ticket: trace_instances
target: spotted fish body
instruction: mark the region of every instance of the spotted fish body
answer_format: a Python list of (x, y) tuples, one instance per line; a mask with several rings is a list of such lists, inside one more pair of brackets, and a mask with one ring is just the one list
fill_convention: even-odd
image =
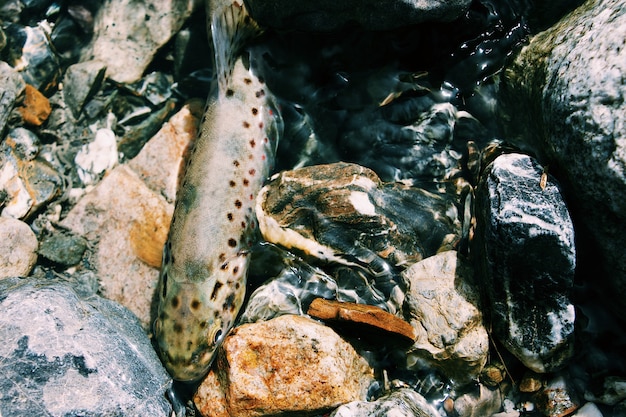
[(223, 0), (209, 6), (219, 85), (217, 97), (210, 100), (180, 188), (167, 242), (164, 249), (159, 286), (159, 305), (154, 331), (162, 361), (175, 380), (195, 381), (207, 373), (217, 348), (232, 326), (244, 299), (250, 248), (257, 236), (257, 223), (254, 210), (256, 196), (270, 172), (281, 124), (262, 81), (249, 70), (242, 46), (247, 39), (258, 34), (258, 29), (241, 4)]

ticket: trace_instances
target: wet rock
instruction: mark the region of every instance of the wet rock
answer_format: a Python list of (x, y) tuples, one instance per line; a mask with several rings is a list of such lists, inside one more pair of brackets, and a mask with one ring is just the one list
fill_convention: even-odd
[(331, 409), (349, 401), (364, 400), (369, 385), (373, 379), (373, 371), (354, 349), (331, 329), (305, 317), (289, 315), (284, 315), (269, 321), (243, 325), (235, 328), (225, 340), (222, 349), (218, 354), (216, 376), (209, 376), (197, 391), (193, 401), (203, 415), (240, 417), (270, 415), (289, 412), (310, 414)]
[(586, 400), (608, 405), (614, 405), (622, 401), (626, 400), (626, 377), (609, 376), (604, 379), (602, 384), (602, 388), (599, 393), (585, 392), (585, 398)]
[[(604, 415), (594, 403), (588, 402), (576, 411), (571, 417), (603, 417)], [(619, 415), (618, 413), (614, 415)]]
[(351, 330), (355, 327), (363, 329), (362, 334), (370, 336), (374, 336), (382, 334), (387, 337), (394, 336), (401, 339), (405, 342), (411, 343), (415, 341), (416, 335), (412, 326), (404, 320), (377, 307), (361, 304), (341, 302), (317, 298), (310, 304), (307, 314), (315, 318), (331, 323), (335, 322), (348, 326)]
[(571, 383), (571, 379), (559, 375), (549, 381), (547, 385), (537, 396), (536, 404), (539, 410), (547, 417), (563, 417), (571, 414), (579, 408), (581, 403), (575, 390)]
[(500, 87), (502, 106), (506, 116), (502, 119), (507, 138), (541, 156), (543, 162), (559, 173), (575, 224), (580, 232), (579, 242), (587, 243), (580, 254), (580, 267), (592, 277), (594, 288), (604, 287), (604, 295), (613, 306), (614, 311), (624, 318), (626, 309), (626, 257), (622, 256), (622, 249), (626, 244), (626, 151), (623, 139), (626, 135), (626, 101), (624, 97), (624, 74), (626, 70), (623, 41), (626, 36), (626, 10), (623, 0), (590, 0), (548, 30), (534, 37), (503, 75)]
[(172, 381), (160, 363), (147, 337), (133, 315), (117, 304), (94, 295), (83, 299), (67, 283), (56, 280), (28, 278), (11, 278), (0, 281), (0, 337), (3, 342), (0, 347), (0, 411), (4, 415), (19, 416), (34, 415), (169, 415), (171, 407), (164, 396)]
[(22, 128), (16, 128), (11, 130), (5, 139), (0, 145), (0, 191), (2, 204), (0, 206), (3, 216), (23, 219), (28, 217), (61, 194), (64, 186), (64, 180), (54, 167), (47, 161), (38, 155), (40, 150), (40, 142), (38, 137), (29, 130)]
[(0, 135), (4, 130), (6, 124), (18, 98), (22, 93), (25, 87), (25, 84), (21, 75), (6, 63), (0, 60), (0, 85), (2, 85), (3, 92), (0, 96)]
[(451, 415), (462, 417), (474, 417), (491, 416), (502, 409), (503, 394), (500, 389), (489, 389), (483, 385), (479, 385), (477, 392), (467, 393), (454, 398), (453, 409)]
[[(90, 192), (81, 199), (60, 223), (95, 246), (92, 264), (96, 266), (101, 283), (103, 295), (129, 308), (141, 321), (147, 329), (150, 325), (150, 308), (151, 298), (157, 284), (158, 270), (151, 266), (159, 263), (160, 254), (156, 261), (154, 253), (161, 253), (163, 244), (161, 228), (168, 227), (174, 206), (165, 199), (164, 195), (173, 197), (184, 150), (195, 135), (198, 121), (187, 107), (183, 107), (162, 129), (154, 138), (155, 143), (149, 142), (144, 151), (128, 164), (116, 167)], [(142, 259), (153, 260), (147, 265)], [(132, 270), (132, 280), (127, 274)]]
[(484, 367), (480, 375), (480, 382), (484, 384), (488, 387), (493, 388), (497, 387), (503, 382), (506, 375), (506, 370), (504, 366), (500, 363), (491, 363)]
[(254, 19), (263, 25), (283, 29), (292, 29), (312, 31), (326, 31), (336, 29), (346, 25), (355, 23), (372, 30), (380, 30), (396, 28), (426, 21), (451, 21), (460, 15), (469, 7), (470, 1), (458, 0), (449, 2), (439, 1), (338, 1), (323, 0), (314, 4), (303, 2), (256, 0), (252, 0), (245, 3)]
[(38, 253), (45, 258), (55, 263), (66, 266), (70, 266), (78, 264), (81, 260), (84, 253), (87, 247), (87, 243), (83, 238), (60, 232), (57, 232), (43, 239), (39, 248)]
[(300, 252), (323, 261), (352, 266), (364, 264), (377, 279), (378, 283), (387, 295), (394, 286), (391, 269), (413, 263), (455, 244), (460, 233), (460, 226), (453, 200), (418, 189), (395, 183), (382, 183), (372, 170), (358, 165), (345, 163), (337, 163), (307, 167), (281, 173), (262, 189), (258, 197), (256, 214), (263, 237), (268, 241)]
[(42, 125), (47, 119), (51, 112), (51, 107), (48, 99), (31, 85), (27, 84), (24, 91), (25, 95), (21, 106), (17, 108), (23, 119), (25, 124), (38, 127)]
[(486, 362), (489, 351), (489, 345), (487, 332), (482, 323), (482, 315), (479, 309), (479, 294), (473, 286), (473, 271), (468, 262), (454, 251), (447, 251), (425, 259), (402, 273), (409, 286), (406, 298), (406, 306), (411, 317), (411, 322), (417, 334), (417, 340), (407, 353), (407, 366), (411, 369), (418, 369), (424, 365), (437, 367), (447, 376), (461, 383), (477, 378)]
[(533, 372), (527, 372), (523, 377), (520, 383), (518, 388), (520, 392), (528, 393), (532, 393), (537, 392), (543, 387), (543, 381), (542, 377), (538, 375)]
[(573, 353), (573, 345), (575, 312), (569, 298), (573, 282), (575, 263), (574, 230), (566, 207), (557, 184), (532, 158), (519, 154), (506, 154), (498, 157), (487, 167), (476, 190), (476, 228), (474, 252), (478, 261), (478, 276), (482, 279), (490, 309), (494, 335), (529, 369), (541, 373), (558, 369), (566, 363)]
[(78, 119), (85, 105), (97, 92), (101, 88), (106, 69), (105, 64), (99, 61), (93, 60), (72, 65), (68, 67), (64, 75), (63, 82), (63, 89), (65, 101), (70, 108), (74, 117)]
[(0, 217), (0, 279), (18, 276), (27, 276), (34, 266), (37, 260), (37, 254), (38, 242), (35, 234), (27, 224), (21, 221), (10, 218)]
[(117, 143), (115, 134), (110, 128), (103, 128), (96, 131), (93, 141), (83, 146), (76, 155), (75, 159), (78, 175), (84, 185), (91, 185), (97, 182), (104, 173), (114, 167), (118, 163), (118, 159)]
[(421, 395), (414, 391), (409, 389), (401, 389), (390, 394), (375, 401), (370, 402), (358, 401), (349, 403), (341, 406), (331, 413), (330, 417), (378, 417), (393, 416), (418, 417), (440, 417), (440, 415)]
[(179, 30), (192, 11), (194, 1), (188, 0), (174, 0), (166, 1), (144, 0), (106, 0), (101, 6), (95, 18), (93, 42), (83, 52), (81, 61), (97, 60), (106, 64), (108, 77), (118, 82), (130, 83), (139, 80), (150, 62), (159, 49)]

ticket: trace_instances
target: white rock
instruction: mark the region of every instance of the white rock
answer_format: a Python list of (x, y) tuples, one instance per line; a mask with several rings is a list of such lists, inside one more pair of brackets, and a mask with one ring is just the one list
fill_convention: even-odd
[(409, 389), (401, 389), (390, 394), (375, 401), (369, 402), (358, 401), (343, 405), (335, 410), (330, 417), (440, 417), (440, 415), (421, 395), (414, 391)]
[(116, 137), (113, 131), (107, 128), (103, 128), (98, 130), (93, 141), (83, 146), (76, 155), (75, 160), (77, 167), (78, 174), (82, 182), (86, 185), (94, 184), (106, 170), (113, 168), (118, 162), (118, 157)]
[(576, 412), (569, 417), (603, 417), (603, 415), (596, 405), (592, 402), (588, 402)]
[(10, 277), (27, 276), (36, 263), (37, 257), (38, 242), (35, 234), (26, 223), (15, 219), (0, 217), (0, 279)]
[(0, 189), (7, 193), (7, 200), (4, 207), (1, 212), (3, 217), (18, 218), (24, 217), (30, 210), (33, 206), (34, 202), (29, 193), (25, 183), (19, 175), (15, 164), (11, 161), (7, 161), (0, 169)]

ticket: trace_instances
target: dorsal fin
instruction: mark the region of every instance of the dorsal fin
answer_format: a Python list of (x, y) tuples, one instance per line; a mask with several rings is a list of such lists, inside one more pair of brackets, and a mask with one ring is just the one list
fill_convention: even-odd
[(228, 1), (228, 5), (224, 6), (217, 10), (212, 11), (211, 22), (211, 30), (215, 55), (215, 67), (218, 80), (221, 89), (225, 88), (225, 83), (230, 76), (236, 60), (242, 52), (242, 49), (249, 40), (260, 35), (263, 31), (254, 20), (249, 15), (244, 5), (234, 1)]

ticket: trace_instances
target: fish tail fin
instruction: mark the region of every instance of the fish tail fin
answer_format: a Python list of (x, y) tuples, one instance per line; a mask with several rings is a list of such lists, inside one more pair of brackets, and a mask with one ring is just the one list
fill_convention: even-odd
[[(219, 83), (223, 85), (231, 74), (236, 60), (242, 52), (242, 49), (249, 40), (260, 35), (263, 31), (258, 25), (250, 16), (244, 5), (232, 0), (225, 0), (226, 6), (223, 0), (216, 0), (213, 2), (219, 4), (216, 10), (208, 10), (211, 21), (211, 35), (213, 43), (215, 60), (215, 68)], [(208, 8), (212, 9), (213, 4)], [(210, 1), (207, 3), (214, 3)]]

